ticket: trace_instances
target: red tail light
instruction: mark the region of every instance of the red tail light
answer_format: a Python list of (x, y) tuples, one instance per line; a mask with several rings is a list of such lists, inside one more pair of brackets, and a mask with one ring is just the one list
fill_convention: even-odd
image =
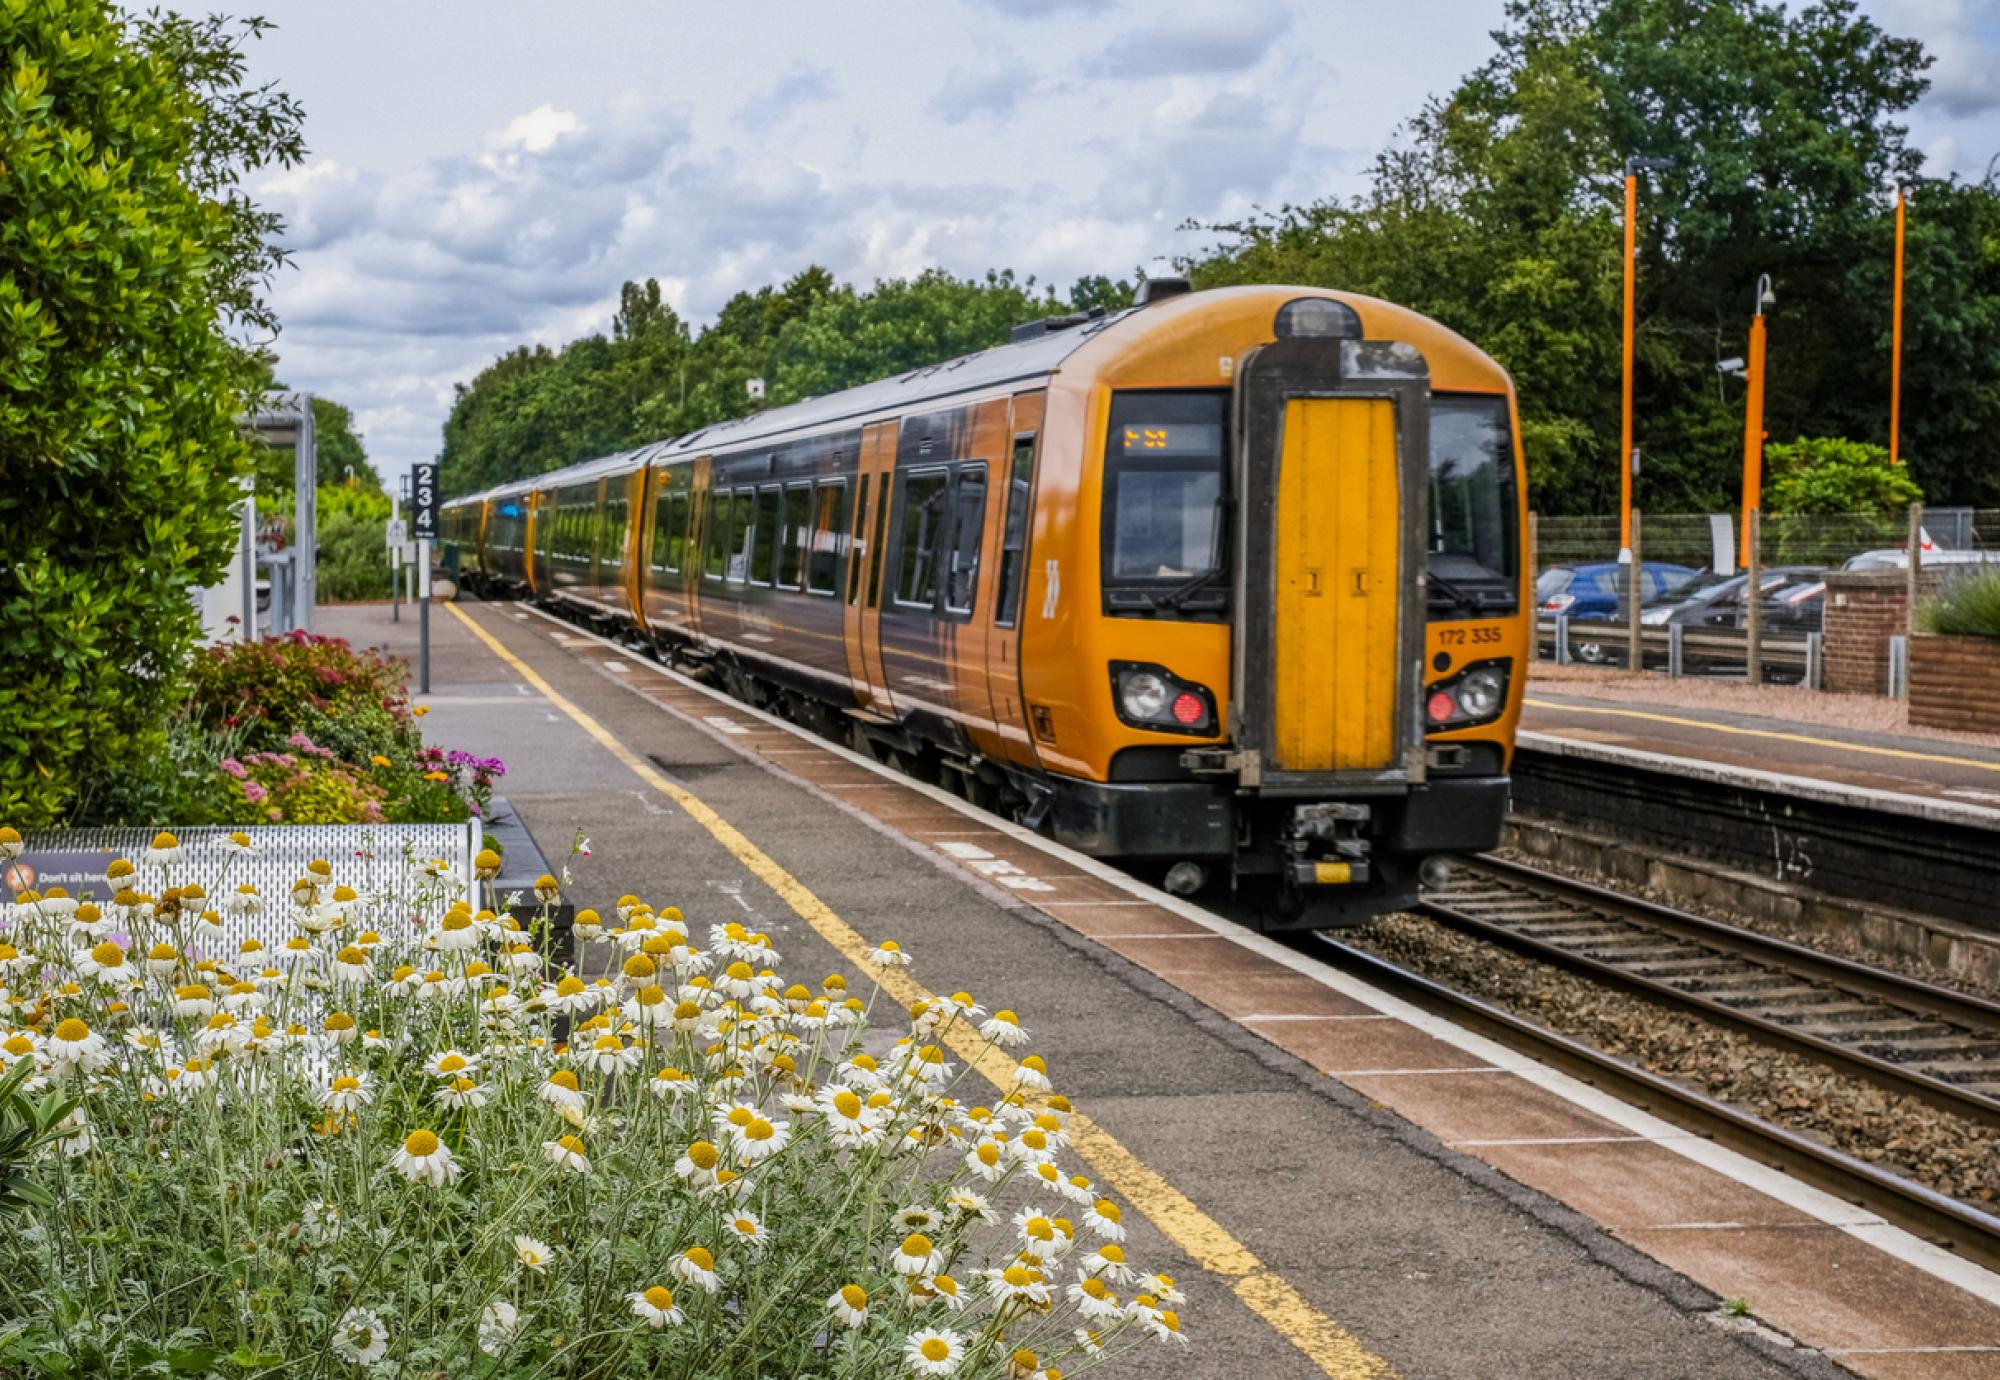
[(1203, 721), (1207, 714), (1207, 706), (1197, 695), (1183, 691), (1172, 704), (1172, 712), (1176, 720), (1184, 725), (1193, 726)]
[(1427, 706), (1427, 712), (1432, 722), (1443, 723), (1454, 717), (1458, 708), (1457, 702), (1449, 692), (1440, 690), (1430, 695)]

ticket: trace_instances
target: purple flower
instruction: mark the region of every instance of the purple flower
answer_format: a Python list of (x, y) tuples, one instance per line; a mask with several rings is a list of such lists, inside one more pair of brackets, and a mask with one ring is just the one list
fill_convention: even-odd
[(309, 750), (316, 746), (304, 732), (294, 732), (286, 740), (289, 745), (302, 749)]
[(246, 778), (248, 773), (244, 765), (234, 758), (226, 758), (220, 764), (221, 769), (239, 780)]
[(261, 804), (266, 798), (268, 793), (265, 787), (255, 781), (248, 781), (243, 788), (246, 801), (252, 805)]

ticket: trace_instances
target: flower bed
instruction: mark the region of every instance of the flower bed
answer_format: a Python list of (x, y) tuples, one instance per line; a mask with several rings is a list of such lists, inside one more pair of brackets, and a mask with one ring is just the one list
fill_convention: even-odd
[[(1181, 1334), (1174, 1283), (1127, 1260), (1119, 1208), (1064, 1162), (1071, 1111), (1037, 1057), (1011, 1055), (1027, 1038), (1012, 1012), (987, 1013), (963, 992), (882, 1030), (839, 974), (813, 988), (781, 978), (769, 939), (733, 924), (709, 927), (700, 946), (682, 913), (624, 897), (612, 918), (579, 911), (574, 928), (595, 980), (546, 965), (530, 923), (472, 910), (448, 876), (421, 876), (425, 905), (384, 905), (316, 862), (286, 896), (260, 896), (232, 881), (230, 864), (256, 841), (240, 833), (193, 859), (168, 835), (126, 870), (111, 902), (24, 893), (7, 913), (0, 943), (0, 1373), (43, 1375), (394, 1373), (512, 1376), (1060, 1377)], [(297, 933), (276, 951), (243, 946), (241, 916), (284, 912)], [(972, 1058), (1011, 1071), (991, 1106), (976, 1106)], [(0, 829), (0, 861), (20, 840)], [(877, 962), (909, 961), (885, 942)]]
[(175, 757), (181, 762), (178, 797), (159, 811), (183, 824), (278, 823), (296, 824), (456, 822), (484, 813), (505, 766), (499, 759), (423, 745), (419, 724), (425, 709), (409, 704), (406, 665), (373, 649), (358, 652), (342, 639), (294, 633), (253, 642), (216, 644), (197, 653), (189, 669), (189, 698), (176, 730)]

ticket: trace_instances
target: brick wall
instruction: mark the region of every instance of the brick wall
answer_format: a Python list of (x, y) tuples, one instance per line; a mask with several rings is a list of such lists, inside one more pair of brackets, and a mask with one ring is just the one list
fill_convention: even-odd
[(1909, 696), (1909, 720), (1914, 725), (1969, 731), (2000, 732), (2000, 696), (1993, 687), (2000, 682), (2000, 639), (1920, 634), (1912, 639)]
[[(1830, 692), (1881, 695), (1888, 693), (1889, 638), (1908, 632), (1907, 572), (1897, 570), (1828, 573), (1823, 627), (1824, 687)], [(1934, 571), (1920, 571), (1920, 594), (1934, 593), (1938, 582)]]

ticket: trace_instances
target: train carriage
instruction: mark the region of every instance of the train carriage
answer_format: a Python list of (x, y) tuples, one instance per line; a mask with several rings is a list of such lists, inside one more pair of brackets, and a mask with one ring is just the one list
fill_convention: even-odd
[[(608, 621), (741, 696), (839, 736), (1088, 852), (1157, 867), (1181, 891), (1213, 881), (1252, 893), (1268, 926), (1355, 922), (1412, 900), (1425, 860), (1491, 846), (1498, 838), (1527, 648), (1519, 538), (1526, 506), (1511, 381), (1488, 356), (1437, 323), (1382, 301), (1316, 289), (1257, 286), (1190, 293), (1162, 282), (1135, 308), (1025, 324), (1011, 344), (497, 489), (481, 498), (482, 582)], [(533, 560), (516, 559), (521, 508)]]

